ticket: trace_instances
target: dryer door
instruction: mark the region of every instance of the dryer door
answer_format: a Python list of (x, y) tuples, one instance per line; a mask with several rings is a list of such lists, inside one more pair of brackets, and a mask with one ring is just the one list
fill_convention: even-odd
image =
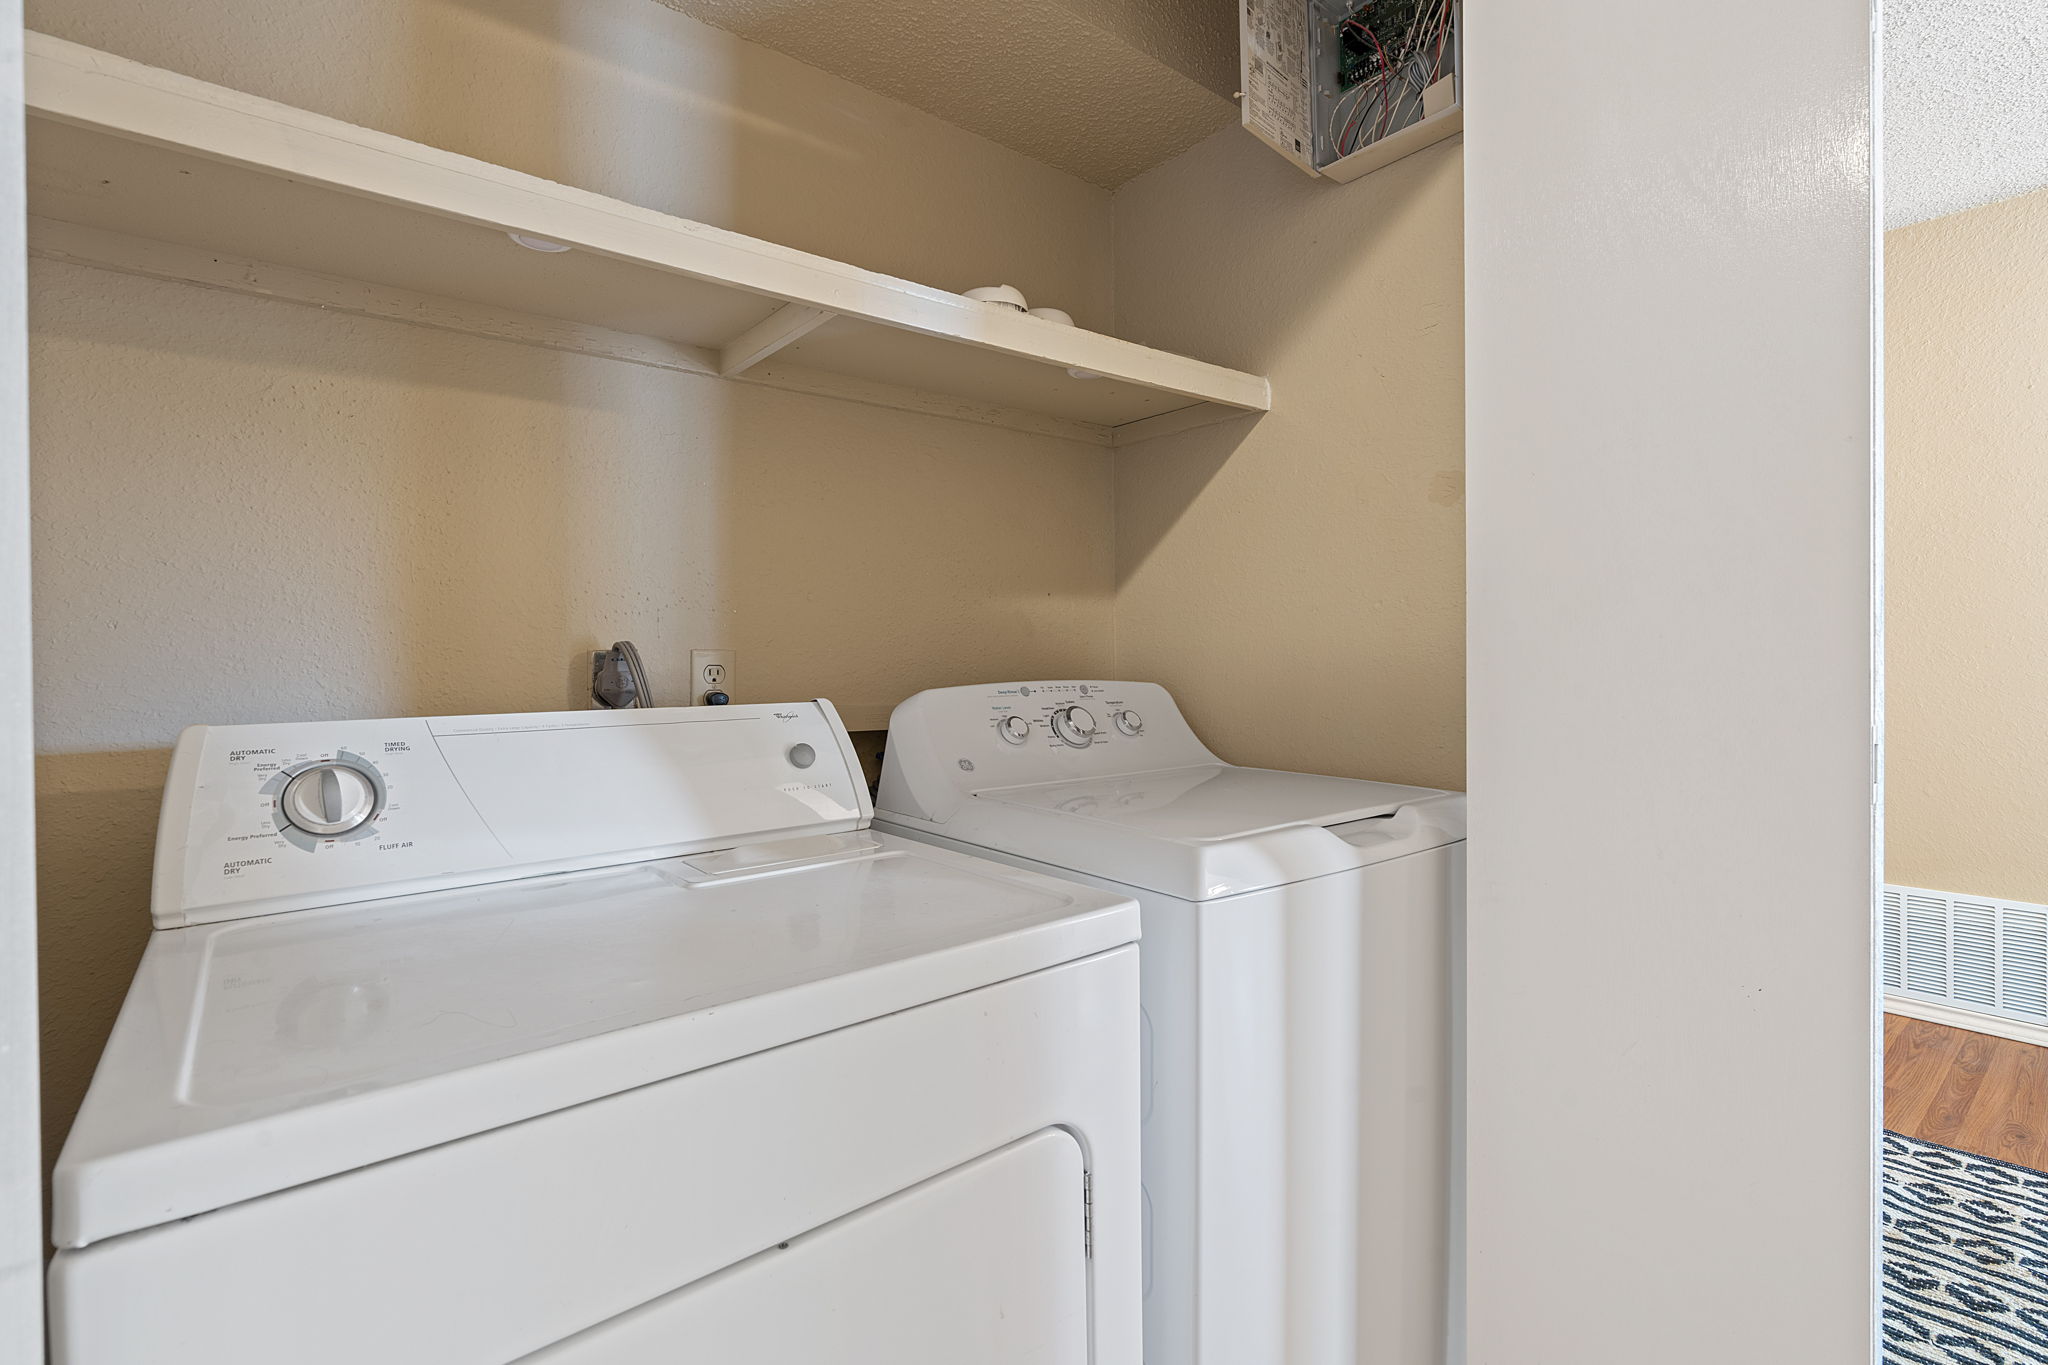
[(1086, 1365), (1089, 1355), (1082, 1154), (1070, 1134), (1048, 1129), (808, 1232), (528, 1357), (522, 1365), (672, 1365), (680, 1359), (723, 1365)]

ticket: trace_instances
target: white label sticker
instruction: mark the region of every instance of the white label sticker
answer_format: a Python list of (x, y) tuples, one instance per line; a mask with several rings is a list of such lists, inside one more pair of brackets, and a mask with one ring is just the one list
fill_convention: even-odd
[(1313, 169), (1313, 149), (1309, 102), (1307, 47), (1307, 0), (1241, 0), (1241, 40), (1244, 45), (1244, 126), (1305, 168)]

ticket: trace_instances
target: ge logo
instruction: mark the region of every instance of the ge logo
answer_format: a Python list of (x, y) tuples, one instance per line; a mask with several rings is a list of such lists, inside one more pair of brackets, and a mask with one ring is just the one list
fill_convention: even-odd
[(958, 765), (961, 770), (971, 772), (975, 770), (975, 765), (971, 760), (963, 758), (958, 760)]

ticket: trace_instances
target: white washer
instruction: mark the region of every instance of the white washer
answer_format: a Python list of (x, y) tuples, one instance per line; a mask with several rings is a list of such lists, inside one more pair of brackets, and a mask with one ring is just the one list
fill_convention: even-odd
[(691, 1359), (730, 1365), (1136, 1362), (1140, 1353), (1138, 1065), (1136, 1031), (1138, 910), (1128, 899), (868, 832), (871, 808), (857, 762), (829, 703), (190, 728), (175, 750), (160, 828), (151, 942), (54, 1177), (51, 1311), (56, 1365), (617, 1364)]
[(1462, 1353), (1454, 1229), (1462, 1224), (1460, 1035), (1464, 796), (1437, 790), (1229, 766), (1198, 741), (1166, 690), (1149, 683), (1071, 680), (960, 687), (918, 693), (894, 711), (877, 804), (877, 827), (1137, 897), (1143, 910), (1144, 1176), (1148, 1238), (1145, 1358), (1155, 1365), (1437, 1365)]

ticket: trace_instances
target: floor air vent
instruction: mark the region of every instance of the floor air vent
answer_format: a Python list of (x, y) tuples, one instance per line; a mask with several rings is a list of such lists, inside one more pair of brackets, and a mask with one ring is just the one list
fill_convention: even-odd
[(1884, 985), (1887, 993), (2038, 1025), (2048, 1024), (2048, 907), (1889, 885), (1884, 888), (1882, 933)]

